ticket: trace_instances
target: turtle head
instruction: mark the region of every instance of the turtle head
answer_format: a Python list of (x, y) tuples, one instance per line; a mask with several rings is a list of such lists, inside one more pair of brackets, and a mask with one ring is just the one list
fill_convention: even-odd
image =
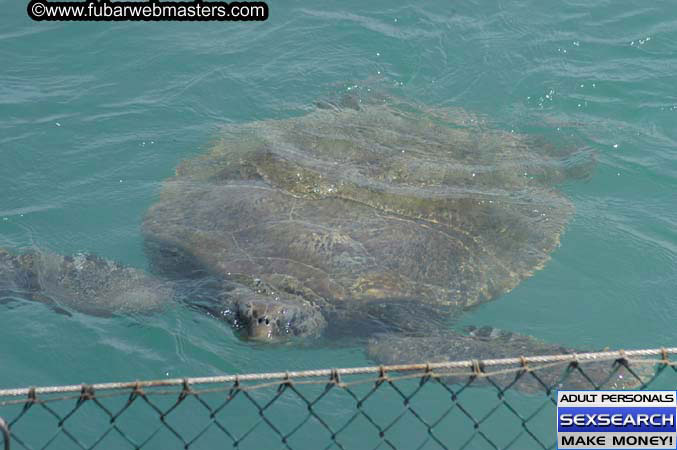
[(233, 321), (235, 328), (239, 330), (244, 338), (262, 342), (277, 342), (289, 338), (315, 336), (319, 335), (326, 325), (326, 321), (316, 306), (298, 297), (266, 295), (251, 292), (245, 295), (238, 295), (233, 304)]
[(274, 301), (268, 301), (268, 299), (254, 298), (247, 301), (237, 303), (237, 317), (241, 325), (244, 335), (249, 339), (260, 341), (265, 341), (276, 340), (280, 337), (289, 334), (293, 334), (292, 324), (293, 322), (294, 311), (288, 310), (285, 306)]

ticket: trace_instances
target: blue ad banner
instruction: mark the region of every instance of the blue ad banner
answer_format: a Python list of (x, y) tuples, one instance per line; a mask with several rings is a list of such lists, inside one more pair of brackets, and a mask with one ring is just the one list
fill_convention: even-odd
[(667, 433), (676, 431), (676, 407), (558, 407), (558, 432), (662, 432)]

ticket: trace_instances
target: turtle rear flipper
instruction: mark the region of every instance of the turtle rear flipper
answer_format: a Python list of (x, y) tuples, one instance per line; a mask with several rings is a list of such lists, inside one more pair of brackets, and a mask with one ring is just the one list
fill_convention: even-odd
[(526, 393), (545, 393), (557, 389), (624, 389), (635, 388), (650, 378), (649, 366), (629, 365), (632, 372), (612, 360), (589, 362), (571, 365), (570, 361), (521, 364), (499, 365), (487, 365), (481, 361), (528, 356), (570, 354), (583, 352), (543, 342), (533, 337), (487, 327), (470, 329), (468, 334), (448, 331), (422, 337), (414, 337), (398, 335), (379, 335), (369, 340), (368, 356), (381, 364), (392, 365), (475, 360), (474, 368), (443, 369), (435, 370), (447, 384), (465, 384), (471, 381), (470, 386), (485, 386), (489, 383), (504, 389), (509, 387)]

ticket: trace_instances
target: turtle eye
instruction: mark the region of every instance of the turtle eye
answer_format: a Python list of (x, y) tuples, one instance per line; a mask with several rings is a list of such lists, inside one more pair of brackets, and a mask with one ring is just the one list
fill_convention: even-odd
[(270, 323), (269, 319), (266, 318), (265, 320), (265, 324), (267, 325), (271, 324)]

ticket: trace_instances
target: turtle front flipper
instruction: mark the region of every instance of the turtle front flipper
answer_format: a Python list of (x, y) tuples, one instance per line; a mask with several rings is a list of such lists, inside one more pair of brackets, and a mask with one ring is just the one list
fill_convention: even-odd
[(368, 356), (381, 364), (392, 365), (445, 362), (450, 361), (476, 361), (474, 368), (444, 369), (436, 370), (448, 384), (465, 384), (470, 382), (470, 386), (487, 386), (488, 382), (504, 389), (509, 387), (526, 393), (549, 392), (556, 389), (625, 389), (634, 388), (649, 379), (653, 368), (645, 365), (629, 365), (630, 370), (612, 360), (579, 363), (577, 368), (568, 361), (522, 364), (496, 365), (486, 365), (481, 361), (544, 355), (570, 354), (583, 352), (547, 343), (533, 337), (488, 327), (468, 329), (467, 335), (450, 330), (427, 336), (408, 336), (387, 334), (375, 336), (369, 341)]
[(17, 297), (24, 298), (32, 298), (39, 289), (37, 275), (34, 265), (34, 254), (31, 252), (20, 254), (14, 254), (5, 249), (0, 248), (0, 299), (4, 299)]
[(163, 308), (175, 295), (175, 284), (153, 277), (140, 270), (122, 265), (91, 254), (77, 254), (70, 257), (33, 249), (19, 254), (0, 249), (0, 298), (8, 296), (22, 298), (43, 303), (64, 314), (74, 311), (96, 316), (109, 316), (117, 314), (154, 312)]

